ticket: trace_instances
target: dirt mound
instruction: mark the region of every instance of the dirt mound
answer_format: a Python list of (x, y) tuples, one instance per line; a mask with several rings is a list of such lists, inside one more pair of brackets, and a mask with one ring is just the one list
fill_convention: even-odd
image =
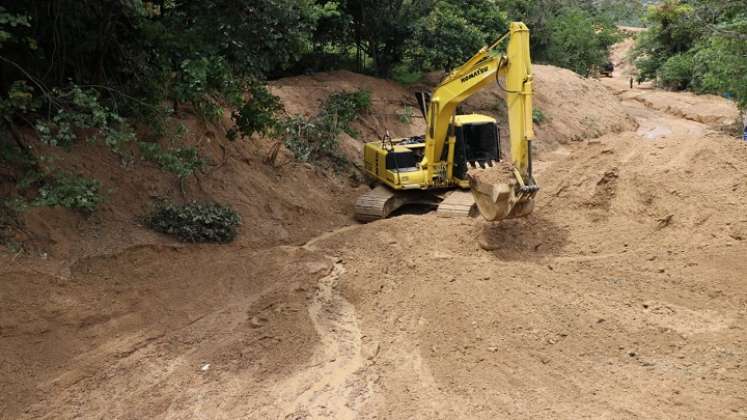
[(271, 82), (269, 86), (273, 94), (279, 97), (287, 113), (313, 116), (319, 111), (328, 97), (335, 92), (349, 92), (363, 89), (371, 92), (371, 109), (351, 126), (360, 134), (356, 140), (345, 134), (341, 134), (340, 141), (341, 151), (350, 162), (359, 165), (362, 158), (362, 146), (364, 142), (380, 139), (388, 131), (393, 138), (420, 135), (425, 132), (425, 123), (419, 111), (413, 93), (398, 83), (347, 71), (335, 71), (310, 75), (285, 78)]
[(709, 125), (718, 128), (730, 128), (741, 122), (738, 108), (734, 102), (716, 95), (699, 95), (689, 92), (670, 92), (658, 90), (628, 90), (621, 95), (625, 99), (631, 99), (641, 102), (650, 108), (666, 112), (675, 116)]
[(54, 162), (63, 170), (100, 180), (106, 200), (99, 210), (87, 217), (74, 211), (60, 208), (29, 209), (21, 214), (22, 227), (16, 239), (23, 240), (32, 255), (70, 261), (92, 255), (112, 253), (140, 244), (174, 244), (171, 239), (153, 233), (142, 225), (139, 218), (151, 209), (156, 199), (169, 198), (177, 200), (213, 200), (229, 205), (238, 211), (242, 219), (238, 243), (251, 248), (265, 247), (269, 245), (301, 242), (328, 229), (352, 222), (352, 203), (358, 194), (353, 180), (309, 164), (296, 162), (289, 156), (283, 156), (283, 166), (277, 167), (264, 162), (274, 142), (265, 138), (231, 142), (226, 139), (224, 126), (206, 125), (191, 116), (183, 116), (181, 121), (189, 128), (185, 144), (195, 146), (208, 163), (205, 170), (180, 182), (177, 177), (159, 169), (152, 163), (140, 159), (124, 166), (118, 156), (103, 147), (84, 143), (74, 145), (71, 153), (46, 147), (36, 140), (28, 139), (32, 146), (55, 157)]
[[(343, 135), (341, 140), (343, 151), (349, 160), (356, 162), (360, 160), (363, 142), (377, 139), (388, 130), (393, 137), (400, 137), (422, 134), (425, 129), (424, 120), (417, 109), (414, 93), (420, 90), (432, 90), (444, 75), (441, 71), (427, 74), (423, 83), (407, 88), (395, 82), (345, 71), (337, 71), (282, 79), (270, 83), (272, 92), (281, 99), (288, 113), (310, 115), (318, 111), (326, 98), (334, 92), (364, 89), (372, 91), (372, 109), (355, 126), (362, 135), (356, 140)], [(543, 120), (535, 125), (537, 140), (534, 144), (539, 152), (554, 150), (558, 145), (585, 138), (593, 138), (609, 133), (635, 129), (635, 123), (624, 111), (616, 98), (596, 80), (583, 78), (570, 71), (552, 66), (534, 65), (535, 87), (534, 105)], [(476, 94), (463, 104), (462, 112), (477, 112), (496, 117), (501, 127), (501, 133), (505, 143), (508, 136), (503, 92), (495, 85)]]
[(471, 168), (468, 173), (470, 177), (474, 178), (476, 182), (480, 183), (489, 184), (507, 183), (515, 181), (514, 168), (510, 162), (502, 161), (491, 167), (479, 168)]
[[(571, 71), (547, 65), (534, 65), (533, 69), (534, 73), (534, 107), (542, 121), (535, 124), (536, 140), (533, 144), (539, 152), (551, 151), (559, 145), (582, 139), (594, 138), (609, 133), (617, 133), (635, 128), (635, 123), (624, 110), (619, 100), (612, 95), (598, 80), (584, 78)], [(508, 139), (505, 110), (504, 93), (496, 84), (476, 94), (464, 104), (464, 111), (482, 113), (496, 117), (501, 125), (502, 137)]]

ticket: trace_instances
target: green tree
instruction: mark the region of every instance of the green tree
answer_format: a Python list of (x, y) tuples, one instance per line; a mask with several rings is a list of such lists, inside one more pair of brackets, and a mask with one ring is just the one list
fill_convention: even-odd
[(691, 23), (694, 9), (690, 4), (682, 3), (678, 0), (666, 0), (659, 5), (649, 7), (646, 20), (650, 28), (639, 36), (634, 55), (642, 79), (655, 79), (661, 67), (673, 56), (684, 53), (690, 50), (699, 36), (698, 32), (699, 28)]
[(495, 1), (488, 0), (464, 2), (442, 1), (436, 2), (430, 13), (422, 18), (416, 26), (415, 34), (409, 45), (409, 54), (417, 65), (421, 68), (440, 68), (448, 71), (470, 57), (483, 46), (493, 41), (506, 30), (507, 25), (505, 13), (500, 11)]
[(718, 1), (714, 0), (668, 0), (650, 7), (646, 18), (650, 28), (639, 37), (635, 50), (636, 64), (643, 79), (655, 80), (662, 86), (674, 89), (693, 89), (697, 91), (724, 94), (734, 98), (741, 109), (747, 108), (747, 61), (744, 57), (747, 53), (747, 0)]
[(608, 62), (609, 47), (619, 39), (614, 28), (610, 25), (598, 23), (591, 14), (578, 8), (566, 8), (549, 23), (549, 41), (545, 55), (548, 61), (556, 65), (570, 69), (582, 75), (588, 76), (593, 66), (600, 66)]
[(693, 61), (694, 89), (704, 92), (724, 93), (734, 98), (741, 110), (747, 109), (747, 58), (747, 42), (729, 37), (711, 36), (695, 54)]
[(592, 66), (604, 64), (607, 60), (609, 46), (617, 40), (613, 17), (609, 13), (607, 1), (579, 0), (504, 0), (500, 3), (505, 7), (509, 20), (520, 20), (525, 22), (531, 31), (531, 51), (534, 60), (568, 68), (584, 75), (588, 74)]

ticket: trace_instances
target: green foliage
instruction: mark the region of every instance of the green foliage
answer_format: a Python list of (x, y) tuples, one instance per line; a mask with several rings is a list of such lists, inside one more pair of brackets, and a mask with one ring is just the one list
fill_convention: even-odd
[[(599, 65), (599, 56), (607, 56), (606, 47), (613, 41), (609, 38), (613, 34), (614, 24), (619, 23), (627, 16), (634, 17), (642, 8), (639, 0), (502, 0), (500, 4), (504, 7), (511, 21), (520, 20), (527, 24), (531, 32), (531, 56), (536, 62), (553, 64), (576, 70), (582, 74), (587, 74), (590, 68), (587, 63)], [(576, 24), (583, 25), (576, 27), (565, 27)]]
[(326, 2), (317, 2), (310, 0), (254, 0), (246, 2), (238, 2), (231, 0), (206, 0), (197, 2), (175, 2), (165, 9), (163, 15), (169, 30), (177, 31), (190, 45), (191, 49), (213, 52), (217, 56), (221, 56), (243, 74), (252, 75), (260, 75), (286, 68), (310, 49), (311, 36), (318, 20), (334, 13), (334, 6), (326, 6)]
[(642, 27), (646, 9), (645, 5), (646, 1), (636, 0), (599, 0), (595, 2), (596, 10), (606, 17), (610, 21), (616, 24), (620, 25), (636, 27)]
[(296, 159), (302, 161), (308, 161), (312, 159), (333, 153), (337, 146), (336, 133), (332, 133), (325, 131), (311, 120), (299, 115), (294, 115), (280, 121), (277, 127), (277, 134), (282, 138), (285, 145), (293, 154)]
[(51, 120), (41, 119), (37, 121), (35, 128), (42, 141), (50, 145), (68, 148), (77, 141), (81, 132), (85, 132), (85, 136), (90, 141), (103, 140), (105, 144), (115, 151), (120, 151), (124, 144), (134, 139), (134, 133), (121, 116), (100, 103), (97, 93), (92, 90), (85, 90), (76, 85), (67, 90), (54, 89), (52, 93), (54, 103), (58, 108)]
[(747, 109), (747, 59), (747, 2), (743, 0), (725, 2), (714, 0), (667, 0), (649, 8), (647, 19), (650, 29), (639, 36), (635, 51), (636, 64), (642, 80), (656, 80), (660, 85), (675, 89), (692, 89), (696, 91), (723, 94), (734, 98), (741, 109)]
[(7, 97), (0, 98), (0, 113), (7, 119), (16, 114), (22, 114), (35, 111), (40, 107), (40, 103), (39, 99), (33, 95), (33, 89), (25, 80), (17, 80), (12, 83), (9, 88), (7, 93)]
[[(373, 64), (373, 72), (380, 76), (390, 76), (393, 66), (400, 63), (407, 54), (408, 46), (408, 41), (412, 38), (419, 19), (428, 14), (433, 7), (434, 0), (391, 0), (387, 1), (373, 0), (359, 0), (353, 1), (335, 0), (339, 9), (346, 17), (339, 19), (340, 25), (336, 28), (339, 50), (345, 53), (350, 50), (355, 51), (355, 59), (358, 64), (357, 70), (363, 70), (369, 61)], [(317, 30), (329, 34), (325, 28), (321, 27)]]
[(593, 66), (601, 66), (608, 62), (608, 48), (619, 39), (615, 28), (611, 25), (597, 21), (593, 15), (578, 8), (566, 8), (549, 23), (549, 44), (546, 52), (546, 56), (550, 62), (556, 65), (570, 69), (582, 75), (588, 76)]
[(350, 127), (350, 123), (354, 120), (361, 114), (369, 110), (371, 103), (371, 93), (366, 90), (359, 90), (352, 92), (339, 92), (331, 94), (323, 106), (320, 116), (324, 126), (327, 126), (331, 128), (330, 132), (340, 133), (338, 131), (344, 131), (352, 137), (356, 137), (359, 134)]
[(410, 55), (421, 68), (438, 68), (448, 71), (470, 57), (483, 46), (493, 41), (508, 28), (505, 13), (501, 12), (495, 1), (489, 0), (472, 1), (466, 3), (441, 0), (436, 2), (430, 12), (416, 23), (414, 36), (409, 44)]
[(271, 93), (265, 86), (256, 83), (251, 90), (251, 98), (244, 102), (242, 106), (231, 115), (237, 126), (229, 131), (229, 139), (234, 140), (239, 134), (243, 138), (251, 137), (255, 133), (267, 133), (277, 124), (277, 114), (282, 110), (282, 106), (278, 98)]
[(193, 147), (181, 147), (168, 149), (164, 150), (158, 143), (139, 142), (139, 148), (144, 159), (157, 163), (161, 169), (175, 174), (180, 178), (184, 178), (193, 174), (204, 166), (205, 162), (200, 156), (198, 151)]
[(694, 88), (699, 91), (706, 92), (724, 93), (730, 95), (734, 98), (741, 110), (747, 110), (747, 58), (747, 42), (717, 37), (711, 37), (696, 54), (693, 60), (695, 77)]
[(408, 63), (402, 63), (393, 67), (392, 72), (392, 79), (403, 85), (410, 85), (414, 84), (418, 82), (422, 79), (423, 75), (422, 71), (417, 69), (413, 68), (412, 64)]
[(680, 90), (688, 88), (693, 77), (693, 55), (688, 53), (672, 55), (657, 71), (658, 75), (659, 84), (665, 87)]
[(180, 241), (196, 243), (208, 242), (227, 243), (233, 241), (237, 234), (237, 228), (241, 221), (239, 215), (231, 208), (214, 203), (191, 202), (187, 204), (181, 205), (170, 203), (159, 203), (155, 210), (146, 217), (146, 224), (152, 229), (159, 232), (177, 237)]
[(412, 107), (408, 105), (404, 105), (402, 112), (398, 112), (399, 121), (405, 124), (410, 124), (412, 120), (413, 114), (413, 109)]
[(532, 119), (535, 124), (541, 124), (546, 120), (546, 116), (545, 115), (540, 109), (536, 108), (534, 108), (532, 112)]
[(39, 189), (38, 195), (32, 202), (32, 206), (55, 207), (62, 207), (70, 209), (79, 210), (85, 213), (92, 213), (103, 202), (103, 198), (100, 193), (101, 184), (96, 180), (85, 178), (78, 175), (63, 174), (52, 178), (45, 182), (43, 186)]
[[(656, 79), (659, 75), (659, 71), (670, 57), (684, 53), (691, 49), (698, 36), (697, 32), (700, 28), (689, 23), (693, 16), (694, 10), (691, 5), (682, 3), (678, 0), (667, 0), (659, 5), (650, 7), (646, 17), (649, 29), (638, 37), (637, 43), (634, 53), (634, 57), (642, 79)], [(670, 68), (681, 63), (675, 62), (670, 64)]]
[(179, 76), (174, 85), (173, 91), (174, 99), (180, 102), (188, 102), (192, 104), (197, 114), (211, 122), (219, 122), (224, 115), (223, 100), (230, 105), (236, 106), (240, 104), (244, 86), (239, 80), (235, 78), (229, 66), (222, 56), (212, 56), (184, 60), (180, 65), (180, 71)]
[[(29, 16), (22, 14), (9, 13), (5, 7), (0, 6), (0, 47), (8, 43), (17, 42), (19, 37), (14, 34), (16, 28), (23, 27), (31, 27)], [(24, 38), (30, 47), (34, 47), (33, 41), (28, 38)]]
[(324, 158), (335, 158), (338, 144), (337, 137), (343, 131), (355, 138), (358, 134), (349, 126), (361, 113), (367, 111), (370, 107), (370, 92), (361, 90), (349, 93), (340, 92), (330, 95), (319, 114), (310, 119), (302, 116), (292, 116), (280, 121), (276, 129), (276, 133), (299, 161), (314, 161)]

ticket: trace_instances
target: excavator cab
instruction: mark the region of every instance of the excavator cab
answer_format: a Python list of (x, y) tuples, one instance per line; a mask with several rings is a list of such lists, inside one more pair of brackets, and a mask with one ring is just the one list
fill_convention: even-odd
[(500, 144), (500, 133), (496, 121), (492, 118), (484, 115), (473, 114), (456, 116), (456, 123), (455, 134), (456, 140), (454, 160), (454, 176), (459, 179), (465, 179), (470, 166), (484, 166), (492, 162), (501, 161)]

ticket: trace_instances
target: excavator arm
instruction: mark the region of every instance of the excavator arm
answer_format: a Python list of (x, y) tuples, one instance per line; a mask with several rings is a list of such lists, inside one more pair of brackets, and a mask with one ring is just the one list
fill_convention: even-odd
[[(512, 22), (508, 32), (491, 45), (483, 48), (465, 63), (451, 72), (438, 86), (433, 92), (428, 110), (425, 154), (420, 166), (428, 170), (428, 179), (432, 179), (444, 148), (448, 146), (452, 136), (449, 130), (459, 104), (490, 83), (497, 82), (499, 77), (505, 77), (505, 86), (501, 86), (506, 93), (511, 153), (511, 162), (521, 177), (519, 182), (526, 185), (531, 184), (531, 167), (530, 142), (534, 137), (532, 115), (532, 73), (529, 49), (529, 29), (521, 22)], [(505, 55), (497, 49), (507, 37), (508, 43)]]

